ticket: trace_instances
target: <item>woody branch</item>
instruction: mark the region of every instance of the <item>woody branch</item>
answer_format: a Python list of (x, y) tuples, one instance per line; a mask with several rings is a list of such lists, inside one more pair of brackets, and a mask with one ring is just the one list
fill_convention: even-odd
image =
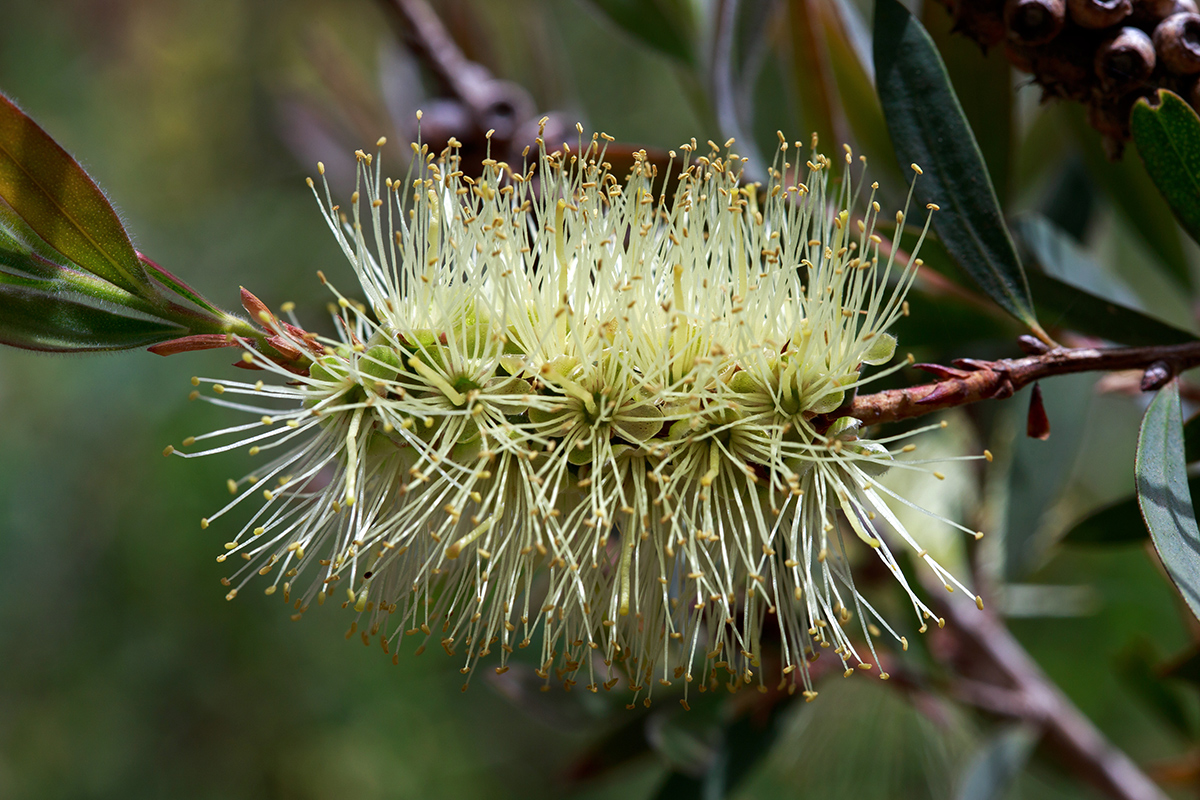
[[(850, 404), (830, 414), (829, 418), (848, 416), (859, 419), (865, 424), (877, 424), (907, 419), (984, 400), (1006, 398), (1027, 385), (1052, 376), (1091, 371), (1143, 370), (1142, 390), (1158, 389), (1182, 371), (1200, 365), (1200, 341), (1174, 345), (1118, 348), (1057, 348), (1019, 358), (997, 360), (957, 359), (951, 367), (934, 364), (917, 364), (916, 367), (937, 376), (938, 380), (931, 383), (857, 396)], [(1031, 337), (1022, 337), (1022, 346), (1033, 349), (1042, 349), (1041, 343)]]

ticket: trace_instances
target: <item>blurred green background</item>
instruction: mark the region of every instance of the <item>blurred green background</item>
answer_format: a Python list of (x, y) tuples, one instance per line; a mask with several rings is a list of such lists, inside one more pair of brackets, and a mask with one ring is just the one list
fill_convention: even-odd
[[(220, 525), (201, 532), (197, 520), (224, 502), (224, 478), (244, 472), (243, 453), (189, 462), (161, 459), (163, 445), (230, 423), (230, 412), (187, 401), (191, 374), (228, 375), (229, 354), (52, 356), (0, 349), (0, 798), (638, 798), (655, 796), (682, 749), (707, 746), (674, 704), (628, 713), (619, 702), (556, 692), (543, 694), (478, 676), (464, 695), (457, 664), (437, 652), (391, 661), (343, 636), (348, 619), (333, 606), (293, 624), (284, 605), (251, 591), (228, 603), (219, 582)], [(404, 96), (380, 89), (383, 66), (399, 81), (395, 38), (375, 3), (331, 0), (5, 0), (0, 28), (0, 87), (73, 153), (110, 194), (141, 250), (225, 307), (237, 308), (237, 286), (246, 285), (273, 307), (295, 300), (301, 319), (320, 320), (328, 298), (314, 271), (348, 285), (351, 277), (302, 181), (318, 156), (335, 167), (385, 129), (356, 138), (353, 123), (320, 133), (305, 109), (335, 118), (349, 96), (362, 98), (360, 121), (382, 120)], [(945, 447), (991, 447), (996, 463), (959, 472), (961, 496), (933, 493), (923, 499), (990, 531), (972, 558), (997, 588), (1014, 632), (1078, 706), (1139, 763), (1183, 770), (1182, 794), (1195, 780), (1196, 701), (1190, 686), (1145, 675), (1190, 642), (1172, 590), (1142, 546), (1060, 547), (1057, 539), (1088, 510), (1131, 493), (1133, 452), (1143, 400), (1134, 393), (1097, 393), (1093, 377), (1060, 378), (1044, 388), (1054, 432), (1048, 443), (1024, 439), (1021, 398), (953, 418), (963, 437)], [(1135, 159), (1115, 168), (1096, 160), (1099, 144), (1073, 108), (1039, 108), (1035, 91), (968, 42), (948, 39), (948, 17), (936, 6), (925, 14), (959, 82), (992, 82), (963, 96), (1008, 209), (1079, 216), (1078, 239), (1129, 301), (1191, 329), (1192, 312), (1164, 276), (1175, 265), (1194, 270), (1196, 255), (1161, 209), (1126, 203)], [(469, 55), (530, 90), (541, 109), (558, 109), (624, 141), (663, 146), (720, 136), (687, 68), (643, 47), (586, 4), (574, 0), (456, 1), (437, 5), (471, 43)], [(950, 798), (960, 791), (976, 757), (1004, 728), (934, 691), (906, 693), (873, 681), (827, 679), (815, 704), (793, 704), (781, 714), (778, 735), (736, 791), (740, 798)], [(924, 359), (1014, 355), (1015, 326), (936, 284), (921, 284), (900, 343)], [(747, 128), (768, 153), (777, 126), (799, 139), (831, 122), (814, 108), (791, 29), (770, 26), (770, 47), (745, 96)], [(842, 129), (871, 154), (882, 181), (899, 174), (860, 79), (842, 70), (831, 105), (845, 108)], [(1095, 797), (1050, 759), (1038, 755), (1006, 795), (1014, 797)], [(927, 652), (912, 652), (913, 661), (938, 674)], [(353, 92), (330, 91), (331, 69)]]

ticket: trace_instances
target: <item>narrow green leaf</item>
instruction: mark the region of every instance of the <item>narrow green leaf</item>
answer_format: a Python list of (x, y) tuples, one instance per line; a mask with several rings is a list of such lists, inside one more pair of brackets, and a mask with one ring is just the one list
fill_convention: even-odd
[(692, 22), (688, 5), (680, 0), (587, 0), (590, 4), (602, 12), (617, 26), (643, 43), (662, 54), (690, 65), (694, 64), (695, 56), (691, 39)]
[(1008, 788), (1024, 770), (1034, 746), (1039, 738), (1035, 730), (1025, 725), (1017, 725), (1004, 730), (985, 742), (967, 767), (956, 796), (958, 800), (998, 800), (1006, 796)]
[(1183, 343), (1196, 340), (1194, 335), (1123, 306), (1095, 296), (1075, 286), (1037, 271), (1030, 271), (1027, 277), (1038, 298), (1037, 307), (1048, 326), (1065, 328), (1130, 346)]
[(54, 352), (74, 352), (130, 349), (151, 345), (187, 334), (186, 329), (161, 319), (139, 315), (124, 308), (69, 289), (61, 282), (22, 276), (0, 270), (0, 343), (26, 349)]
[(1129, 230), (1156, 258), (1160, 267), (1177, 282), (1184, 286), (1191, 285), (1187, 259), (1183, 249), (1179, 229), (1166, 201), (1134, 154), (1140, 151), (1134, 142), (1127, 144), (1124, 158), (1113, 163), (1102, 146), (1098, 134), (1089, 125), (1082, 107), (1075, 104), (1063, 104), (1046, 115), (1051, 120), (1057, 118), (1062, 126), (1072, 132), (1091, 177), (1099, 186), (1127, 225)]
[(219, 318), (228, 316), (189, 285), (151, 260), (139, 254), (139, 259), (153, 278), (161, 283), (174, 293), (193, 303), (197, 306), (215, 316)]
[(147, 279), (120, 219), (102, 192), (77, 162), (43, 130), (6, 97), (0, 94), (0, 197), (43, 240), (67, 259), (87, 271), (135, 294), (140, 293), (147, 286)]
[(1041, 332), (1034, 314), (1030, 290), (981, 155), (938, 52), (927, 32), (898, 0), (877, 0), (874, 24), (874, 53), (877, 89), (893, 145), (902, 163), (917, 163), (924, 172), (916, 181), (915, 194), (921, 204), (935, 203), (942, 209), (934, 214), (933, 226), (948, 251), (994, 300), (1036, 332)]
[(1160, 669), (1161, 677), (1186, 681), (1200, 688), (1200, 646), (1192, 645), (1189, 649), (1174, 658)]
[(946, 69), (969, 124), (975, 136), (992, 183), (1002, 204), (1008, 195), (1010, 164), (1013, 152), (1013, 86), (1010, 65), (1001, 48), (994, 48), (986, 52), (965, 36), (955, 35), (953, 29), (954, 19), (939, 3), (925, 3), (922, 8), (922, 21), (944, 61)]
[(1186, 102), (1169, 90), (1159, 89), (1157, 106), (1151, 106), (1144, 97), (1135, 104), (1131, 118), (1131, 131), (1146, 170), (1184, 228), (1194, 240), (1200, 241), (1200, 118)]
[(1166, 681), (1159, 664), (1157, 649), (1151, 640), (1143, 636), (1139, 636), (1115, 655), (1114, 670), (1137, 697), (1164, 720), (1181, 736), (1189, 740), (1194, 738), (1193, 725), (1185, 707), (1184, 699), (1177, 685)]
[(1103, 507), (1076, 523), (1062, 539), (1063, 543), (1083, 545), (1121, 545), (1145, 541), (1148, 535), (1138, 504), (1136, 496), (1131, 496), (1126, 499)]
[(1183, 343), (1196, 340), (1195, 334), (1162, 321), (1137, 309), (1138, 299), (1120, 280), (1102, 271), (1066, 234), (1043, 217), (1027, 216), (1014, 222), (1014, 231), (1033, 261), (1042, 270), (1029, 270), (1027, 277), (1037, 299), (1036, 304), (1040, 317), (1049, 326), (1067, 328), (1122, 344), (1134, 346)]
[(1135, 466), (1137, 493), (1141, 510), (1156, 549), (1166, 569), (1195, 616), (1200, 617), (1200, 532), (1195, 517), (1186, 474), (1182, 416), (1178, 385), (1173, 381), (1157, 393), (1144, 418), (1139, 436)]
[(1138, 296), (1122, 279), (1104, 270), (1062, 229), (1041, 214), (1031, 213), (1021, 215), (1012, 220), (1011, 225), (1015, 238), (1024, 248), (1022, 254), (1029, 257), (1047, 274), (1104, 299), (1123, 304), (1127, 307), (1142, 310)]
[(1184, 425), (1185, 457), (1186, 462), (1190, 464), (1200, 460), (1200, 413), (1189, 419)]
[(30, 349), (48, 351), (79, 351), (124, 349), (151, 344), (186, 334), (187, 330), (160, 317), (157, 309), (144, 299), (93, 275), (54, 260), (65, 260), (16, 220), (0, 213), (0, 343)]

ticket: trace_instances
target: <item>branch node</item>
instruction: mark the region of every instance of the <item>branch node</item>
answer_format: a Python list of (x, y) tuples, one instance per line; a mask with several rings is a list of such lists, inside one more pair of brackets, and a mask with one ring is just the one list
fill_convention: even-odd
[(1050, 348), (1048, 345), (1036, 337), (1031, 335), (1026, 334), (1018, 337), (1017, 342), (1021, 350), (1028, 355), (1042, 355), (1048, 352)]
[(1158, 360), (1149, 365), (1143, 374), (1140, 386), (1142, 391), (1153, 391), (1162, 388), (1174, 377), (1175, 369), (1171, 364), (1163, 360)]

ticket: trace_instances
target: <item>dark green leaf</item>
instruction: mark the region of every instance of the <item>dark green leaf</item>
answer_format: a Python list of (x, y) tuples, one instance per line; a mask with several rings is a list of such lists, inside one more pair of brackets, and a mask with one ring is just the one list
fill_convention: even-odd
[(978, 147), (933, 42), (920, 24), (897, 0), (877, 0), (875, 13), (874, 48), (877, 88), (893, 144), (900, 161), (918, 163), (924, 173), (916, 180), (916, 196), (922, 205), (935, 202), (942, 209), (934, 214), (933, 226), (948, 251), (990, 297), (1036, 332), (1040, 332), (1026, 279)]
[(1135, 495), (1126, 499), (1101, 508), (1074, 525), (1063, 538), (1063, 543), (1088, 545), (1099, 544), (1113, 544), (1120, 545), (1144, 541), (1148, 535)]
[(1029, 256), (1048, 275), (1084, 290), (1097, 297), (1118, 303), (1130, 308), (1141, 310), (1139, 298), (1123, 280), (1100, 268), (1068, 234), (1045, 217), (1037, 214), (1024, 214), (1012, 220), (1011, 225), (1014, 235), (1023, 248), (1022, 255)]
[(1011, 66), (999, 47), (986, 52), (966, 37), (952, 33), (954, 18), (938, 3), (925, 3), (922, 10), (922, 20), (943, 59), (953, 87), (976, 139), (992, 183), (1002, 203), (1008, 194), (1010, 163), (1012, 159), (1013, 93)]
[(1181, 407), (1177, 382), (1173, 381), (1156, 394), (1145, 415), (1139, 436), (1135, 466), (1137, 493), (1142, 512), (1156, 549), (1167, 571), (1194, 614), (1200, 617), (1200, 530), (1197, 526), (1186, 475)]
[(1081, 107), (1071, 104), (1064, 104), (1054, 112), (1073, 132), (1091, 177), (1103, 190), (1108, 199), (1128, 224), (1130, 230), (1157, 259), (1160, 265), (1181, 285), (1190, 285), (1188, 266), (1176, 223), (1170, 212), (1169, 206), (1134, 154), (1139, 151), (1133, 143), (1128, 144), (1123, 158), (1115, 162), (1110, 160), (1100, 143), (1099, 136), (1089, 125)]
[(1162, 677), (1186, 681), (1200, 688), (1200, 646), (1193, 645), (1190, 649), (1177, 656), (1161, 668), (1160, 673)]
[(1047, 325), (1068, 328), (1115, 342), (1133, 346), (1182, 343), (1195, 340), (1195, 335), (1137, 310), (1138, 298), (1123, 282), (1103, 271), (1064, 233), (1046, 219), (1038, 216), (1025, 216), (1014, 222), (1014, 229), (1027, 252), (1042, 271), (1031, 270), (1027, 276), (1037, 299), (1037, 309)]
[(1158, 106), (1152, 107), (1144, 97), (1134, 105), (1131, 117), (1131, 131), (1146, 169), (1179, 221), (1194, 240), (1200, 241), (1200, 118), (1192, 108), (1177, 95), (1165, 88), (1158, 91)]
[(1037, 307), (1050, 326), (1066, 328), (1132, 346), (1184, 343), (1195, 340), (1195, 336), (1120, 305), (1094, 296), (1081, 289), (1037, 271), (1030, 271), (1028, 275), (1030, 284), (1038, 297)]
[(1190, 464), (1200, 460), (1200, 413), (1189, 419), (1184, 426), (1185, 456), (1186, 462)]
[(1116, 655), (1114, 667), (1116, 672), (1142, 701), (1175, 729), (1178, 734), (1188, 739), (1192, 739), (1192, 723), (1185, 709), (1179, 686), (1164, 681), (1157, 664), (1158, 658), (1154, 643), (1145, 637), (1138, 637)]
[(43, 240), (68, 260), (88, 272), (136, 294), (146, 289), (147, 278), (118, 216), (102, 192), (75, 160), (11, 101), (0, 94), (0, 197)]
[(677, 0), (588, 0), (590, 4), (602, 11), (612, 22), (644, 44), (665, 55), (688, 64), (693, 64), (695, 59), (691, 38), (692, 22), (688, 5)]
[(182, 297), (219, 318), (228, 316), (189, 285), (170, 272), (164, 269), (149, 259), (139, 256), (146, 269), (155, 279), (165, 286), (172, 292)]
[(1054, 179), (1052, 186), (1040, 204), (1041, 213), (1077, 242), (1082, 242), (1092, 221), (1096, 207), (1097, 189), (1080, 156), (1074, 155), (1065, 160)]
[(958, 800), (998, 800), (1006, 795), (1008, 788), (1024, 769), (1038, 737), (1034, 730), (1025, 726), (1015, 726), (1001, 732), (985, 742), (967, 767), (957, 795)]

